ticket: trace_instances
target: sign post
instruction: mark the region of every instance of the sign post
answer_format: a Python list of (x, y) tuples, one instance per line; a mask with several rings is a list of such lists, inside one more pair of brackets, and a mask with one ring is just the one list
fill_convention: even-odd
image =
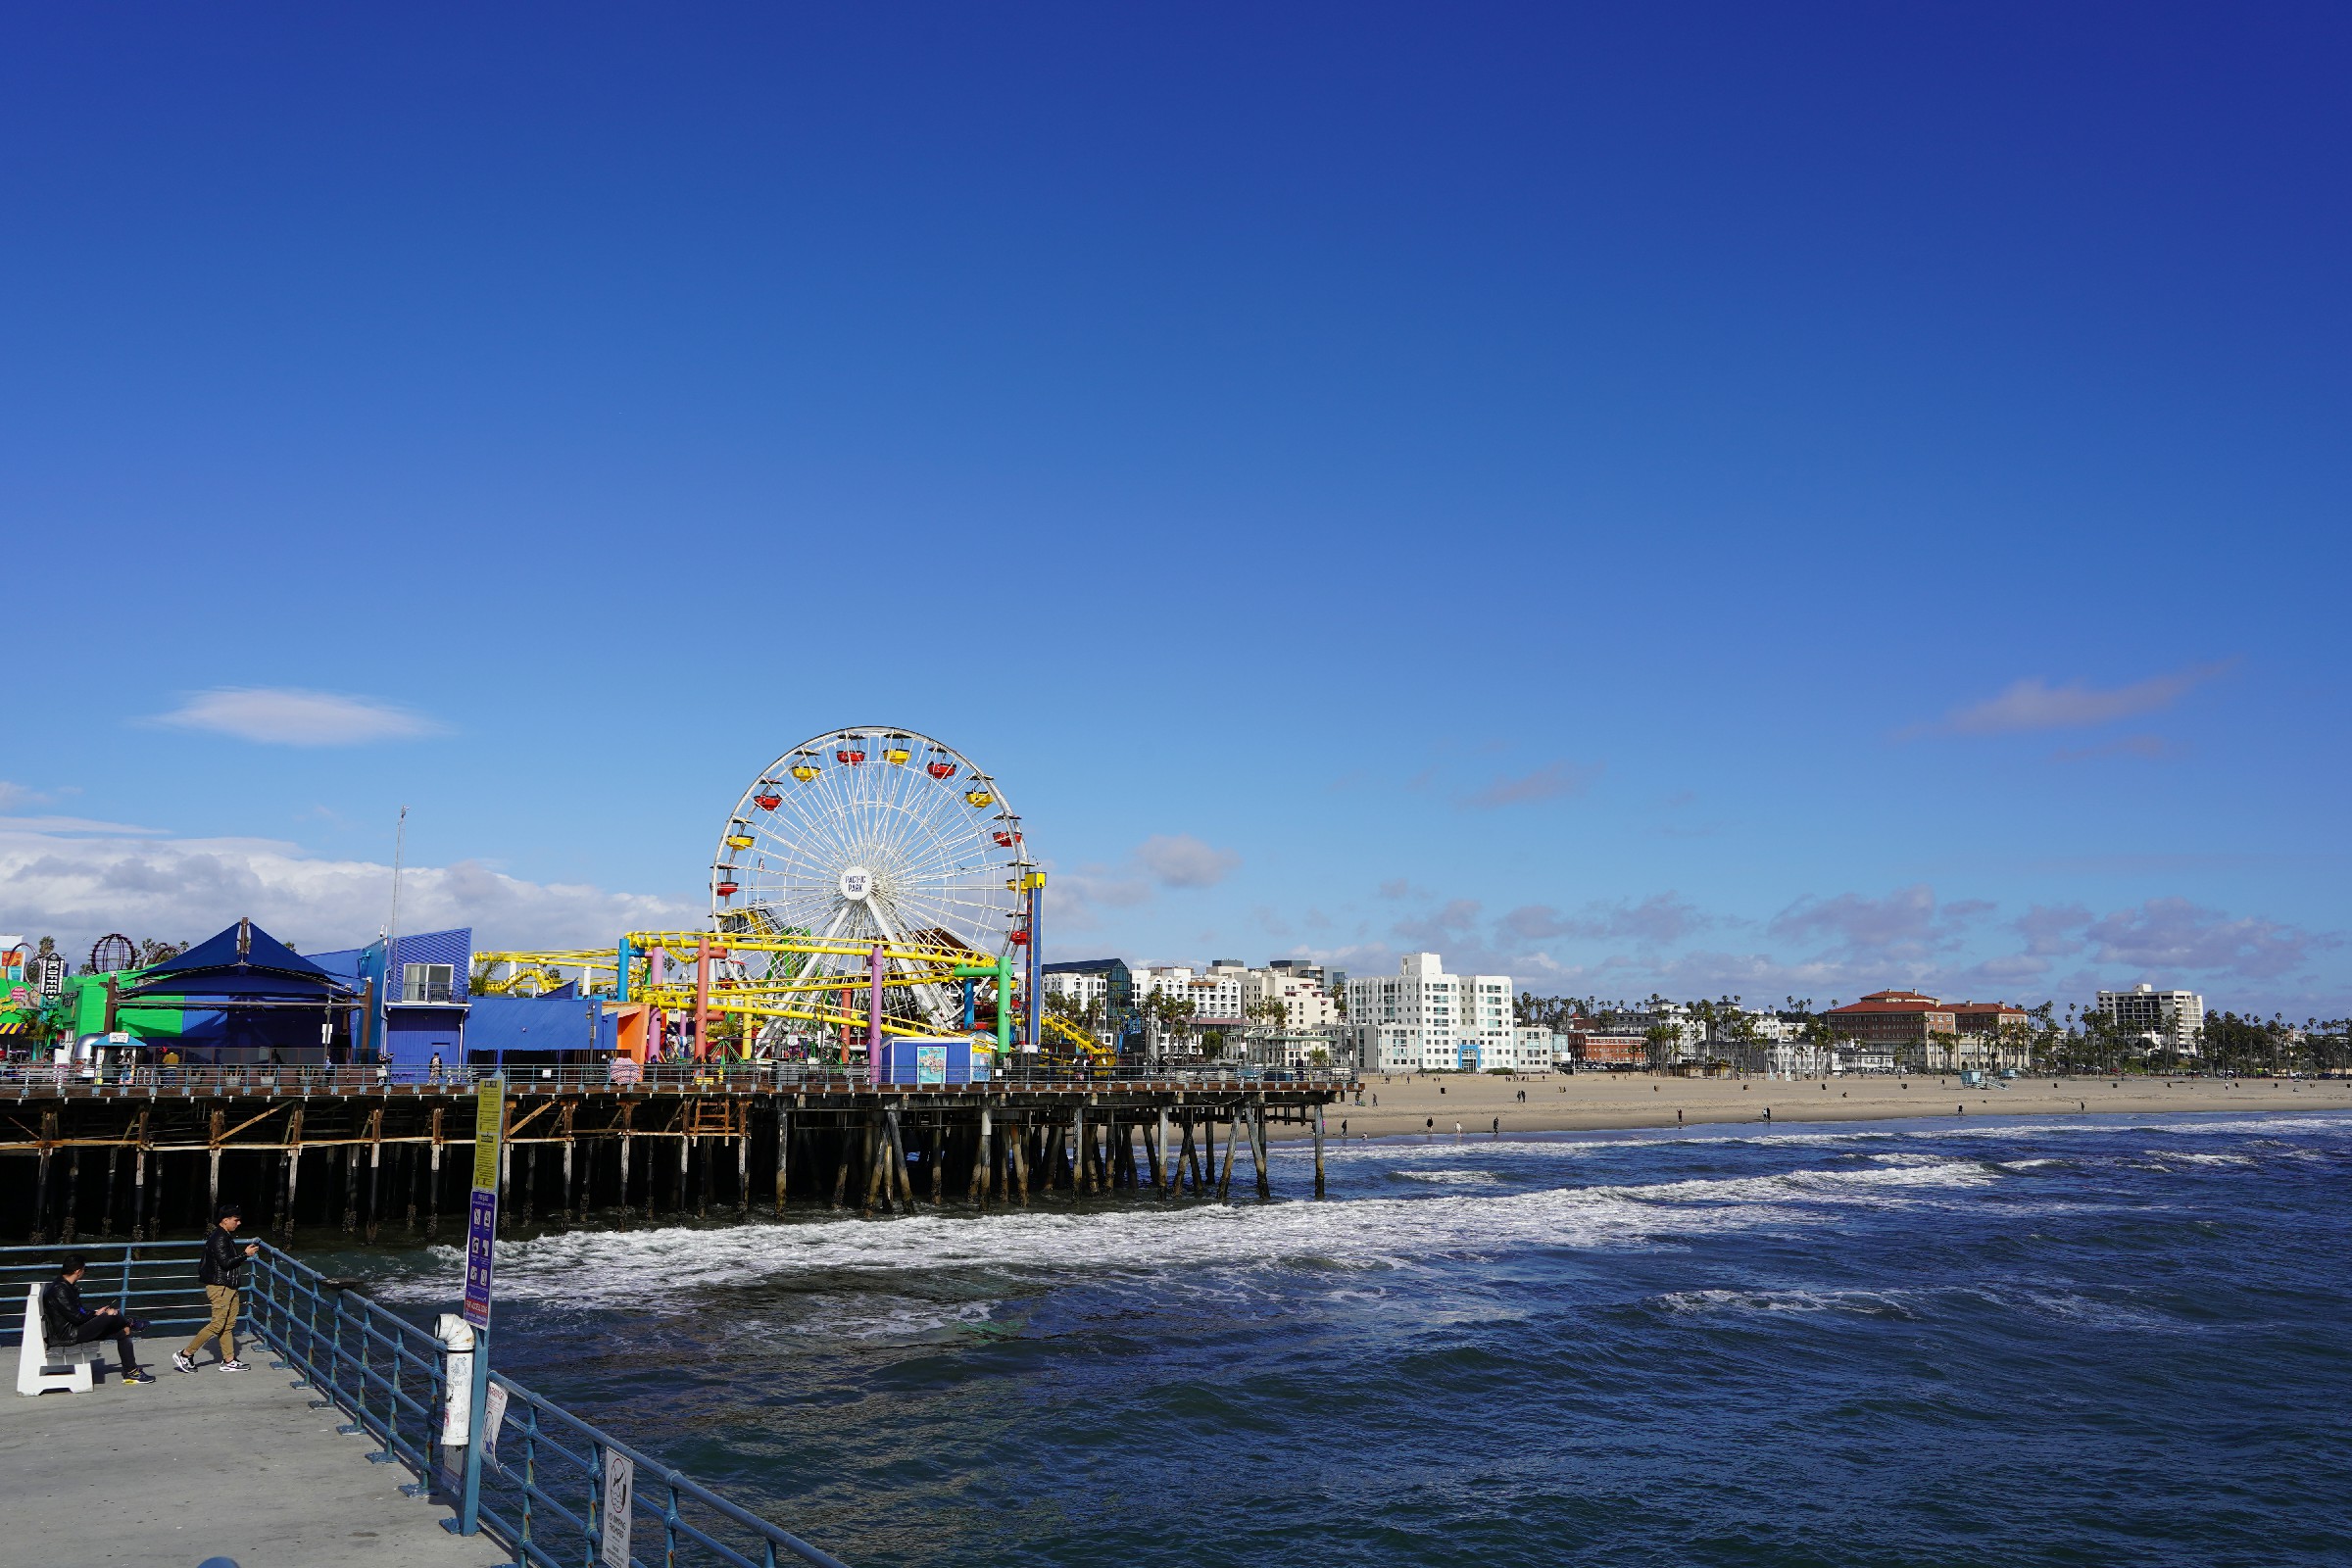
[(599, 1568), (631, 1568), (634, 1494), (632, 1459), (626, 1454), (609, 1446), (604, 1451), (604, 1492), (600, 1531)]
[(486, 1445), (489, 1385), (489, 1347), (494, 1250), (498, 1211), (498, 1177), (505, 1111), (504, 1077), (495, 1074), (478, 1084), (473, 1178), (469, 1203), (464, 1316), (475, 1331), (475, 1348), (471, 1367), (470, 1419), (457, 1533), (469, 1536), (478, 1532), (481, 1469)]

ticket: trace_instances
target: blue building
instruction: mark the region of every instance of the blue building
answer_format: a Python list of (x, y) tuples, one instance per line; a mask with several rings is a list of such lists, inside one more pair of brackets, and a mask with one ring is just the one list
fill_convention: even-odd
[(362, 1059), (377, 1055), (397, 1066), (425, 1067), (437, 1054), (446, 1066), (461, 1062), (470, 1003), (467, 988), (471, 959), (471, 928), (455, 928), (398, 936), (392, 943), (388, 960), (383, 939), (363, 948), (311, 956), (311, 961), (368, 996), (377, 1017), (355, 1019), (352, 1033)]
[(610, 1059), (616, 1045), (617, 1017), (608, 1013), (604, 998), (578, 996), (574, 986), (566, 985), (538, 997), (487, 996), (472, 998), (465, 1035), (466, 1060), (473, 1066), (496, 1066), (512, 1074), (542, 1068), (600, 1065)]

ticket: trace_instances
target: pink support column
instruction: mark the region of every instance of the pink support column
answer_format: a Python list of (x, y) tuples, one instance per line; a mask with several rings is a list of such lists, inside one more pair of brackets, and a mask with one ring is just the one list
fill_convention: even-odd
[[(662, 1060), (668, 1058), (667, 1015), (664, 1009), (655, 1005), (650, 1014), (651, 1041), (650, 1059)], [(649, 989), (659, 988), (666, 984), (666, 951), (657, 944), (648, 951)]]
[(696, 967), (696, 998), (694, 1019), (693, 1056), (698, 1061), (707, 1059), (709, 1053), (709, 1002), (711, 950), (707, 939), (699, 939), (697, 945)]
[(870, 961), (868, 1025), (869, 1072), (871, 1084), (879, 1086), (883, 1080), (882, 1019), (883, 1004), (884, 946), (878, 941), (873, 945)]

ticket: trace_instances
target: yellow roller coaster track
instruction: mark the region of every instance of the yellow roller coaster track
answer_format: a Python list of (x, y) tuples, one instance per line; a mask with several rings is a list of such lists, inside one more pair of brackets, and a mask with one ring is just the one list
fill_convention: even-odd
[(1097, 1041), (1092, 1035), (1054, 1014), (1049, 1012), (1041, 1015), (1047, 1029), (1090, 1053), (1099, 1060), (1116, 1063), (1116, 1054)]
[(474, 995), (541, 995), (575, 978), (560, 972), (566, 969), (580, 970), (580, 980), (592, 982), (595, 971), (613, 972), (616, 960), (612, 949), (578, 951), (513, 952), (478, 952), (473, 955), (468, 989)]

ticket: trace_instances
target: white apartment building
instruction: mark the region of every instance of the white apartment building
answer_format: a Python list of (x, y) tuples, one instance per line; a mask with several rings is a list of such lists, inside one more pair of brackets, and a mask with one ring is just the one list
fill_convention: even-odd
[(2202, 995), (2186, 991), (2159, 991), (2144, 982), (2128, 991), (2100, 990), (2094, 1010), (2107, 1016), (2119, 1031), (2128, 1036), (2162, 1041), (2171, 1051), (2195, 1054), (2206, 1014)]
[(1285, 1010), (1280, 1027), (1293, 1032), (1322, 1028), (1339, 1022), (1338, 1003), (1317, 981), (1290, 969), (1269, 968), (1247, 970), (1243, 977), (1243, 998), (1246, 1004), (1252, 1005), (1267, 1002), (1281, 1003)]
[(1475, 1070), (1492, 1054), (1499, 1061), (1505, 1052), (1516, 1054), (1511, 1018), (1512, 989), (1507, 975), (1446, 975), (1440, 954), (1403, 955), (1396, 976), (1348, 978), (1347, 1031), (1353, 1041), (1361, 1070), (1391, 1072)]
[(1515, 1026), (1511, 1032), (1511, 1046), (1507, 1056), (1499, 1052), (1492, 1062), (1482, 1056), (1482, 1067), (1506, 1069), (1517, 1072), (1540, 1072), (1552, 1070), (1556, 1066), (1571, 1059), (1569, 1037), (1541, 1026)]
[(1182, 994), (1191, 998), (1193, 1017), (1202, 1020), (1239, 1021), (1243, 1016), (1243, 980), (1246, 970), (1219, 967), (1206, 974), (1193, 976), (1185, 984)]
[(1075, 972), (1050, 973), (1042, 978), (1046, 995), (1068, 997), (1082, 1008), (1090, 1003), (1107, 1003), (1109, 979), (1107, 974)]

